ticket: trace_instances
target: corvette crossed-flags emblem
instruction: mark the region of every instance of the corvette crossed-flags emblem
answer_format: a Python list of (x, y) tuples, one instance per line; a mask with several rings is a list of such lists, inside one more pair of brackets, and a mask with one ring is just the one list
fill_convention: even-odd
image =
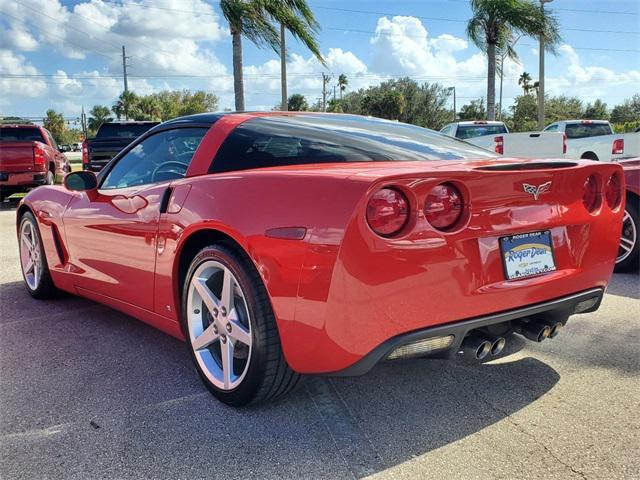
[(551, 187), (552, 181), (548, 181), (548, 182), (541, 184), (537, 186), (528, 184), (523, 182), (523, 190), (528, 193), (534, 196), (534, 200), (538, 200), (539, 196), (544, 193), (550, 191)]

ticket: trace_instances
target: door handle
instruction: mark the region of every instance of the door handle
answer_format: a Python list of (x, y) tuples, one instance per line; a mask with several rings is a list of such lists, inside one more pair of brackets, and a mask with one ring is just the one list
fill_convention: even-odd
[(167, 211), (167, 210), (171, 196), (173, 189), (172, 187), (167, 187), (163, 194), (160, 204), (160, 214), (168, 212)]

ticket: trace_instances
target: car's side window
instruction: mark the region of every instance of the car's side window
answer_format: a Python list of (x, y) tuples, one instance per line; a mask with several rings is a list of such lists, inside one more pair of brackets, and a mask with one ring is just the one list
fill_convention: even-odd
[(119, 159), (106, 176), (100, 188), (105, 189), (123, 188), (160, 182), (184, 177), (195, 152), (208, 128), (194, 127), (192, 128), (178, 128), (159, 132), (145, 139)]
[(45, 129), (46, 134), (50, 143), (53, 148), (57, 150), (58, 148), (58, 146), (54, 138), (51, 133), (47, 130)]
[(553, 132), (558, 130), (558, 124), (552, 124), (550, 125), (544, 129), (544, 131)]

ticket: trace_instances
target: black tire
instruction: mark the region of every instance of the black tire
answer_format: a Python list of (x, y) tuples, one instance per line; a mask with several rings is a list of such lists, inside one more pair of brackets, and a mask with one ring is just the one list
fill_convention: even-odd
[(581, 159), (591, 160), (598, 161), (599, 159), (595, 153), (591, 152), (587, 152), (582, 155)]
[(638, 271), (640, 264), (640, 217), (639, 213), (640, 207), (640, 198), (630, 195), (628, 195), (625, 210), (630, 216), (632, 222), (635, 229), (636, 235), (635, 243), (630, 254), (621, 261), (617, 262), (615, 268), (615, 272), (627, 272)]
[[(273, 400), (291, 391), (299, 383), (300, 375), (289, 368), (284, 358), (274, 315), (265, 287), (255, 267), (247, 257), (226, 245), (216, 244), (204, 248), (193, 258), (186, 276), (183, 290), (181, 323), (188, 347), (197, 370), (204, 384), (218, 400), (226, 404), (238, 407), (253, 403), (258, 403)], [(219, 388), (206, 377), (196, 360), (195, 353), (190, 340), (187, 323), (187, 301), (189, 286), (194, 273), (200, 264), (209, 260), (214, 260), (224, 265), (234, 274), (245, 296), (250, 316), (253, 345), (247, 372), (243, 380), (235, 389), (226, 391)]]
[[(22, 228), (25, 222), (29, 222), (33, 225), (33, 230), (37, 236), (41, 261), (41, 267), (42, 271), (40, 276), (40, 280), (36, 289), (32, 289), (27, 282), (24, 271), (20, 268), (23, 275), (23, 281), (26, 289), (32, 297), (40, 300), (51, 299), (59, 296), (60, 292), (55, 286), (51, 278), (41, 236), (39, 230), (38, 225), (32, 213), (27, 211), (21, 218), (20, 223), (19, 232), (22, 232)], [(21, 244), (18, 248), (22, 248)]]
[(50, 170), (48, 170), (46, 176), (46, 185), (54, 185), (55, 183), (56, 176), (54, 171)]

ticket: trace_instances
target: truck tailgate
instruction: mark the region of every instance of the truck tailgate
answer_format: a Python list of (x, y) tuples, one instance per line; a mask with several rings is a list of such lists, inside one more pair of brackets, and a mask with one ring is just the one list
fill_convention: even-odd
[(564, 137), (562, 133), (554, 132), (524, 132), (520, 133), (514, 133), (484, 136), (468, 139), (467, 141), (478, 146), (494, 151), (497, 143), (501, 137), (503, 148), (503, 156), (508, 157), (531, 158), (563, 158), (564, 141)]
[(30, 171), (34, 169), (34, 142), (4, 142), (0, 144), (0, 171), (6, 173)]

